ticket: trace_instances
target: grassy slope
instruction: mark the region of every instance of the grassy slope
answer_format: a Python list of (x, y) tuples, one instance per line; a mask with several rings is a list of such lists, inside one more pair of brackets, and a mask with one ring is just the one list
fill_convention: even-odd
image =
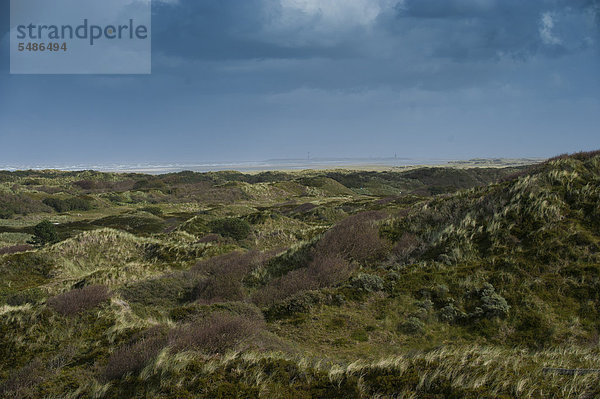
[[(571, 376), (542, 373), (542, 367), (599, 368), (600, 272), (598, 250), (600, 235), (600, 157), (592, 153), (560, 158), (529, 169), (426, 169), (395, 173), (353, 172), (269, 173), (246, 175), (230, 172), (153, 176), (94, 173), (22, 172), (0, 174), (3, 196), (27, 196), (26, 208), (11, 207), (8, 219), (0, 220), (2, 246), (21, 244), (39, 219), (57, 220), (62, 243), (0, 257), (0, 268), (4, 277), (0, 285), (0, 314), (3, 393), (12, 397), (233, 397), (411, 397), (593, 397), (598, 394), (598, 374)], [(82, 301), (82, 311), (65, 315), (55, 303), (62, 292), (98, 284), (111, 288), (111, 299), (98, 304)], [(244, 239), (210, 236), (211, 221), (233, 217), (249, 223), (252, 232)], [(86, 199), (93, 209), (57, 213), (42, 202), (46, 197)], [(317, 273), (319, 262), (343, 270), (333, 278), (333, 268)], [(257, 249), (265, 254), (226, 255)]]

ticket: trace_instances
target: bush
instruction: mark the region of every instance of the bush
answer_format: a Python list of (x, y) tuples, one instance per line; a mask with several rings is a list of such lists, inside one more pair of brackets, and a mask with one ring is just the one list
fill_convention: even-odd
[(156, 216), (140, 213), (131, 213), (127, 214), (115, 215), (96, 220), (92, 223), (96, 226), (112, 228), (126, 231), (135, 234), (149, 234), (163, 232), (165, 228), (164, 220)]
[(258, 267), (266, 260), (267, 256), (259, 251), (250, 251), (248, 252), (233, 252), (228, 254), (207, 259), (198, 263), (192, 268), (192, 272), (196, 273), (207, 274), (208, 278), (200, 281), (196, 286), (194, 290), (194, 298), (204, 303), (211, 303), (227, 301), (236, 301), (244, 299), (245, 293), (242, 284), (242, 279), (251, 271)]
[(91, 190), (96, 188), (97, 186), (96, 182), (92, 180), (90, 180), (84, 179), (86, 180), (82, 180), (73, 182), (73, 185), (78, 187), (84, 190)]
[(193, 296), (202, 303), (208, 304), (217, 302), (238, 301), (243, 300), (246, 294), (240, 281), (232, 278), (227, 275), (214, 275), (200, 281), (194, 289)]
[(304, 313), (309, 312), (312, 307), (322, 303), (325, 298), (321, 292), (317, 291), (306, 291), (290, 297), (269, 307), (265, 312), (265, 315), (268, 320), (272, 320), (292, 316), (298, 313)]
[(12, 254), (16, 253), (29, 251), (33, 249), (34, 248), (30, 245), (26, 244), (20, 244), (22, 245), (17, 245), (6, 247), (0, 248), (0, 255)]
[(273, 279), (284, 275), (293, 270), (304, 268), (313, 260), (314, 254), (314, 243), (309, 242), (302, 245), (298, 248), (290, 249), (281, 255), (273, 257), (264, 263), (264, 267), (261, 271), (261, 275), (253, 275), (250, 277), (245, 279), (245, 283), (254, 287), (266, 284)]
[(33, 199), (27, 195), (21, 194), (16, 194), (0, 193), (0, 219), (7, 219), (16, 214), (26, 215), (31, 213), (46, 212), (50, 211), (50, 209), (40, 201)]
[(38, 358), (34, 358), (32, 361), (19, 369), (13, 370), (10, 373), (0, 386), (0, 396), (6, 398), (28, 398), (35, 397), (36, 388), (47, 378), (47, 369), (43, 362)]
[(199, 243), (210, 243), (217, 242), (222, 239), (221, 238), (218, 234), (209, 234), (205, 235), (198, 240)]
[(99, 285), (94, 285), (70, 291), (48, 299), (47, 304), (56, 311), (64, 316), (68, 316), (76, 314), (95, 307), (109, 299), (110, 295), (107, 287)]
[(132, 342), (114, 351), (109, 358), (104, 371), (104, 377), (108, 380), (112, 380), (120, 378), (128, 374), (133, 374), (138, 373), (167, 345), (167, 339), (158, 328), (151, 328), (145, 332), (141, 337), (134, 337)]
[(384, 287), (384, 283), (383, 279), (376, 275), (362, 273), (357, 276), (351, 279), (350, 283), (351, 287), (361, 292), (367, 293), (379, 291), (382, 291)]
[(44, 294), (41, 289), (37, 288), (33, 288), (28, 290), (22, 291), (8, 295), (6, 299), (7, 305), (12, 306), (21, 306), (29, 303), (34, 304), (44, 298)]
[(33, 244), (44, 245), (54, 243), (58, 241), (58, 234), (55, 225), (50, 222), (46, 220), (41, 222), (34, 227), (33, 232), (34, 237), (32, 241)]
[(231, 253), (206, 259), (199, 262), (191, 269), (193, 272), (211, 275), (220, 275), (225, 274), (233, 278), (240, 279), (245, 275), (263, 263), (266, 259), (266, 255), (258, 251), (239, 252), (231, 252)]
[(257, 304), (263, 306), (270, 306), (302, 291), (310, 290), (318, 288), (317, 282), (312, 279), (307, 268), (304, 268), (292, 271), (285, 275), (272, 281), (264, 287), (257, 291), (252, 297), (252, 301)]
[(92, 209), (92, 205), (90, 201), (86, 199), (82, 198), (73, 197), (73, 198), (62, 199), (53, 197), (49, 197), (42, 201), (44, 204), (49, 206), (55, 210), (60, 213), (71, 211), (86, 211)]
[(177, 274), (163, 276), (158, 278), (139, 281), (124, 287), (121, 291), (123, 298), (128, 301), (142, 304), (146, 306), (173, 306), (187, 300), (193, 299), (193, 292), (195, 285), (195, 280), (188, 275), (183, 273), (175, 273)]
[(351, 265), (344, 259), (341, 256), (332, 255), (328, 256), (315, 258), (308, 266), (308, 270), (311, 276), (316, 282), (319, 288), (327, 287), (344, 280), (348, 277), (352, 269)]
[(204, 320), (182, 327), (172, 331), (169, 338), (172, 346), (177, 350), (198, 349), (213, 354), (222, 353), (228, 349), (232, 348), (239, 344), (242, 340), (251, 337), (264, 327), (264, 321), (259, 319), (253, 319), (241, 316), (237, 316), (224, 313), (213, 313)]
[(225, 219), (219, 219), (209, 222), (208, 226), (213, 234), (214, 233), (219, 234), (224, 237), (228, 237), (232, 238), (236, 240), (241, 240), (247, 237), (250, 233), (251, 229), (251, 225), (247, 221), (237, 218), (227, 218)]
[(421, 239), (415, 235), (410, 233), (404, 233), (396, 243), (393, 248), (392, 252), (396, 256), (401, 260), (406, 260), (410, 258), (413, 253), (423, 246), (423, 243)]
[(499, 317), (503, 318), (508, 316), (509, 311), (510, 307), (506, 301), (503, 297), (496, 293), (494, 288), (490, 283), (486, 283), (480, 293), (481, 302), (482, 302), (481, 308), (485, 316), (489, 318)]
[(337, 256), (329, 256), (327, 257), (313, 260), (308, 267), (294, 270), (279, 278), (272, 281), (266, 286), (257, 292), (253, 297), (254, 302), (261, 305), (271, 305), (302, 291), (311, 290), (328, 287), (345, 279), (348, 277), (352, 269), (349, 263), (342, 258)]
[(73, 182), (73, 185), (87, 191), (96, 190), (108, 190), (116, 192), (122, 192), (127, 191), (132, 189), (134, 185), (134, 181), (130, 180), (111, 181), (93, 180), (85, 179), (83, 180)]
[(462, 319), (466, 316), (462, 311), (457, 308), (451, 303), (445, 306), (438, 311), (438, 316), (439, 320), (444, 322), (453, 323), (458, 321)]
[(363, 262), (380, 259), (384, 256), (388, 248), (387, 242), (379, 236), (379, 230), (374, 221), (385, 217), (378, 212), (366, 212), (349, 217), (336, 225), (333, 228), (326, 232), (316, 246), (316, 253), (322, 256), (329, 256), (333, 255), (342, 256), (349, 260), (353, 260), (359, 262)]
[(425, 325), (419, 318), (415, 317), (409, 317), (407, 320), (399, 325), (399, 330), (404, 333), (412, 335), (421, 334), (425, 331)]

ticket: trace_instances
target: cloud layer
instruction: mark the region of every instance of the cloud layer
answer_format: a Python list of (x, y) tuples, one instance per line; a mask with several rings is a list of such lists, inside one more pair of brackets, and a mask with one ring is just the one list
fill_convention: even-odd
[[(0, 139), (0, 160), (43, 159), (145, 160), (194, 161), (203, 159), (244, 160), (304, 156), (308, 150), (316, 156), (378, 156), (391, 155), (461, 158), (473, 156), (539, 156), (600, 147), (597, 131), (600, 119), (600, 0), (153, 0), (153, 75), (149, 77), (50, 76), (8, 76), (7, 40), (0, 40)], [(8, 32), (8, 0), (0, 0), (0, 37)]]
[(332, 57), (348, 57), (360, 55), (374, 55), (400, 56), (419, 50), (426, 55), (462, 59), (498, 58), (507, 55), (523, 57), (542, 52), (555, 55), (597, 45), (598, 23), (598, 1), (594, 0), (388, 0), (248, 0), (241, 2), (234, 0), (179, 0), (155, 5), (155, 35), (159, 51), (193, 58), (218, 59)]

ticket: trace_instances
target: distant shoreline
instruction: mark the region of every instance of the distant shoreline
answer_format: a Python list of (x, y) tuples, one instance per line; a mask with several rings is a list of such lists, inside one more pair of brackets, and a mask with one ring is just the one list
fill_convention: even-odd
[(289, 172), (311, 170), (346, 170), (369, 171), (388, 171), (403, 170), (426, 167), (481, 168), (514, 167), (531, 165), (544, 161), (546, 158), (478, 158), (467, 160), (452, 160), (432, 159), (424, 160), (400, 158), (387, 158), (383, 159), (326, 159), (304, 160), (276, 160), (257, 162), (223, 162), (188, 164), (111, 164), (107, 165), (93, 164), (59, 165), (46, 165), (0, 166), (1, 171), (43, 170), (75, 171), (92, 170), (101, 172), (120, 173), (162, 174), (189, 171), (201, 173), (225, 171), (236, 171), (244, 173), (254, 173), (284, 171)]

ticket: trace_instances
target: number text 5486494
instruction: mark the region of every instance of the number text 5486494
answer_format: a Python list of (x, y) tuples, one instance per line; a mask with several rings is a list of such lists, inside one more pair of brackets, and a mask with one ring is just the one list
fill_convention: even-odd
[(47, 51), (53, 52), (57, 52), (61, 51), (66, 52), (67, 50), (67, 46), (66, 42), (60, 43), (57, 42), (43, 43), (27, 42), (29, 43), (18, 43), (18, 51), (42, 52)]

